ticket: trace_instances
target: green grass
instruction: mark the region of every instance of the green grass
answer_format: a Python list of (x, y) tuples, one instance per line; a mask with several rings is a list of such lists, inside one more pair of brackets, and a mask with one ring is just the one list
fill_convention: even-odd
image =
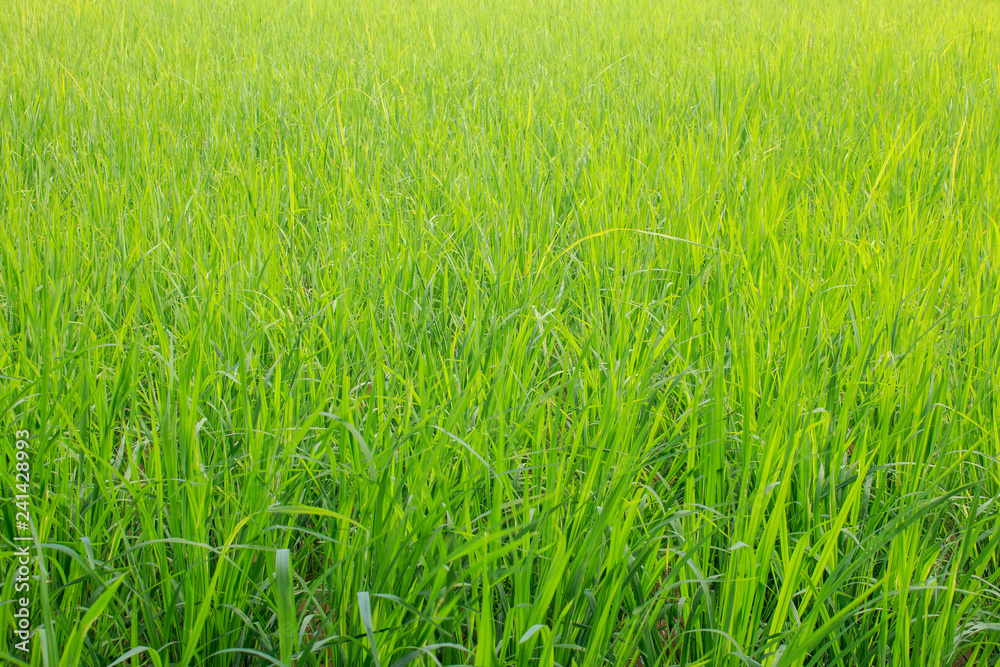
[[(1000, 652), (1000, 7), (990, 0), (587, 1), (173, 0), (11, 1), (0, 6), (0, 417), (4, 438), (0, 657), (9, 664), (202, 666), (275, 665), (605, 665), (922, 666), (997, 665)], [(32, 508), (36, 530), (31, 654), (14, 650), (14, 432), (32, 431)]]

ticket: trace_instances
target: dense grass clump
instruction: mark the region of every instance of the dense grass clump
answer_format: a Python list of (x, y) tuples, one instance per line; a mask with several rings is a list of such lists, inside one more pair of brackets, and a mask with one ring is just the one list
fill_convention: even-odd
[[(195, 0), (12, 0), (0, 8), (0, 414), (4, 435), (0, 658), (11, 665), (483, 665), (995, 666), (1000, 653), (1000, 8), (989, 0), (581, 1)], [(32, 652), (14, 647), (14, 433), (31, 431)]]

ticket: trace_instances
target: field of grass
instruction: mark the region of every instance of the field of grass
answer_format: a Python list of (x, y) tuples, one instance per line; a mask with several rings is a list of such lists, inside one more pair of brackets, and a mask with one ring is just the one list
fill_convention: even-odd
[[(0, 9), (0, 400), (1, 486), (0, 663), (39, 666), (458, 665), (997, 666), (1000, 654), (1000, 9), (992, 0), (672, 0), (482, 0), (212, 0), (7, 0)], [(30, 452), (31, 651), (16, 642), (16, 452)], [(19, 430), (31, 432), (27, 450), (14, 445)]]

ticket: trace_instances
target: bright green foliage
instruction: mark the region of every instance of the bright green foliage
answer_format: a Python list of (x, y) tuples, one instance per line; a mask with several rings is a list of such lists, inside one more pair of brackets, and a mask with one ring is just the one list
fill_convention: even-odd
[(32, 654), (16, 652), (12, 640), (13, 464), (3, 467), (1, 657), (12, 664), (148, 665), (621, 665), (908, 666), (997, 665), (1000, 649), (1000, 7), (990, 0), (532, 1), (389, 0), (6, 0), (0, 9), (0, 412), (6, 461), (13, 461), (15, 429), (32, 431), (32, 505), (45, 575), (34, 583)]

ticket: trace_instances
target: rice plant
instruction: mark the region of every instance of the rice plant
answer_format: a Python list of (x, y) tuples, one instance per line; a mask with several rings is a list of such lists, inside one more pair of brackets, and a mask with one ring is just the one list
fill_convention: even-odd
[[(7, 0), (0, 9), (0, 400), (2, 442), (0, 658), (6, 665), (196, 667), (374, 665), (580, 666), (951, 667), (1000, 664), (1000, 5), (988, 0), (760, 0), (525, 0), (363, 0)], [(30, 553), (29, 604), (21, 605), (20, 554)], [(30, 610), (30, 630), (18, 636), (20, 608)], [(17, 528), (27, 505), (31, 528)]]

